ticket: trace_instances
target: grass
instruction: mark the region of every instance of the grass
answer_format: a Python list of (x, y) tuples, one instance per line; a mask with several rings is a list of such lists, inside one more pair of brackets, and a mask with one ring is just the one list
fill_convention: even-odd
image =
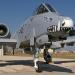
[[(70, 59), (75, 59), (75, 53), (71, 52), (59, 53), (61, 52), (57, 53), (53, 53), (52, 55), (52, 58), (64, 58), (67, 59), (65, 58)], [(7, 55), (11, 56), (14, 55), (12, 56), (32, 56), (32, 53), (28, 52), (23, 52), (25, 53), (21, 52), (14, 52), (14, 54), (9, 52), (9, 53), (4, 54)], [(43, 53), (40, 53), (39, 56), (42, 57), (43, 57)]]
[(75, 59), (75, 53), (68, 52), (66, 53), (60, 53), (52, 54), (52, 57), (55, 58), (64, 58), (71, 59)]
[[(68, 52), (66, 53), (54, 53), (52, 54), (52, 58), (60, 58), (71, 59), (75, 59), (75, 53), (72, 53)], [(43, 57), (43, 54), (40, 54), (40, 57)]]

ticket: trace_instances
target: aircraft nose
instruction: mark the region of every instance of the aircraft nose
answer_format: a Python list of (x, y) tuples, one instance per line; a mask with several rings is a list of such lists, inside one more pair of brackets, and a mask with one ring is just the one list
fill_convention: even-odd
[(70, 18), (65, 18), (62, 22), (62, 27), (70, 27), (68, 28), (73, 27), (74, 24), (72, 19)]

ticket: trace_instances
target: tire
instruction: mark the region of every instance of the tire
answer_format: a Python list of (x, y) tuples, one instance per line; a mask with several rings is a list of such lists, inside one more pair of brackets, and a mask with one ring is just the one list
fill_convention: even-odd
[(52, 62), (52, 58), (50, 54), (48, 53), (47, 53), (44, 58), (47, 64), (50, 64), (48, 63)]

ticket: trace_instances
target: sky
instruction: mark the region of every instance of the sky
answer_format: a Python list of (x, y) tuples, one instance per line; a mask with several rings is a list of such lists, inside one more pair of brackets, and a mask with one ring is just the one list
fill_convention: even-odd
[(18, 29), (16, 28), (20, 28), (18, 27), (23, 24), (28, 17), (32, 15), (35, 10), (42, 2), (46, 2), (52, 5), (53, 5), (53, 8), (54, 6), (56, 10), (62, 15), (70, 17), (75, 21), (75, 0), (0, 0), (0, 23), (3, 23), (9, 26), (11, 32), (13, 33)]

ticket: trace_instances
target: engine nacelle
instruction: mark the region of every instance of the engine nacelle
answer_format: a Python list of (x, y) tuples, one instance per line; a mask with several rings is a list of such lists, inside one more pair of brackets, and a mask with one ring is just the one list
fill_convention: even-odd
[(10, 38), (11, 35), (8, 27), (4, 24), (0, 24), (0, 38)]

